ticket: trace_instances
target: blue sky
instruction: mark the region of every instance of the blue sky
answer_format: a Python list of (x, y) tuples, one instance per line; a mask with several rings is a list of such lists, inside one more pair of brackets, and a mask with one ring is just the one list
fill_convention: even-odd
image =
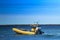
[(1, 5), (0, 10), (1, 8), (0, 13), (0, 24), (31, 24), (37, 21), (40, 23), (38, 24), (60, 24), (60, 0), (1, 0), (0, 3), (0, 7)]

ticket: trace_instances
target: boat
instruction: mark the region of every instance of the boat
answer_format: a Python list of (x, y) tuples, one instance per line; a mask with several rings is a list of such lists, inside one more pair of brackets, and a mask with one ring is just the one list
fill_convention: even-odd
[(34, 24), (32, 25), (33, 27), (32, 26), (31, 31), (21, 29), (15, 28), (13, 28), (11, 29), (17, 33), (22, 34), (32, 35), (39, 34), (45, 33), (40, 30), (42, 29), (38, 29), (38, 24)]
[(17, 33), (22, 34), (32, 35), (34, 35), (37, 34), (33, 31), (29, 31), (16, 28), (13, 28), (11, 29)]
[(36, 29), (32, 28), (31, 31), (26, 30), (24, 29), (12, 28), (13, 31), (19, 34), (31, 35), (39, 34), (43, 34), (44, 32), (40, 30), (41, 31), (36, 31)]

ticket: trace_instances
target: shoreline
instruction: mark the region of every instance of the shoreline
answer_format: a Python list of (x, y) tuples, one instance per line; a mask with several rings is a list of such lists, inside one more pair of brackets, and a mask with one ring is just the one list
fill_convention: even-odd
[[(0, 26), (5, 25), (7, 26), (12, 25), (33, 25), (31, 24), (0, 24)], [(60, 24), (38, 24), (41, 25), (60, 25)]]

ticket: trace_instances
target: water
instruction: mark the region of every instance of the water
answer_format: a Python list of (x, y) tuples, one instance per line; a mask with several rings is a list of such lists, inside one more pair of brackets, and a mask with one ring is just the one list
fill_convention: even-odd
[(29, 26), (22, 26), (24, 25), (20, 26), (11, 25), (9, 26), (0, 26), (0, 40), (60, 40), (60, 26), (55, 26), (57, 25), (51, 26), (53, 25), (49, 26), (51, 25), (46, 26), (48, 25), (44, 25), (38, 26), (42, 28), (42, 31), (46, 32), (45, 33), (41, 35), (40, 34), (36, 35), (23, 35), (17, 34), (14, 32), (12, 30), (13, 27), (17, 27), (18, 28), (30, 30), (32, 28)]

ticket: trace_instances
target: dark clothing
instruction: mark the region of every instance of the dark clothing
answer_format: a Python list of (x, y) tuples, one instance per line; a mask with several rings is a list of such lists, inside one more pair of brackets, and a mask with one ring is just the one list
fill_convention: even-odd
[[(42, 34), (45, 33), (41, 31), (41, 29), (38, 29), (36, 32), (36, 34)], [(35, 29), (36, 29), (36, 27), (32, 27)]]
[(41, 34), (45, 32), (42, 32), (39, 28), (36, 33), (37, 34)]

